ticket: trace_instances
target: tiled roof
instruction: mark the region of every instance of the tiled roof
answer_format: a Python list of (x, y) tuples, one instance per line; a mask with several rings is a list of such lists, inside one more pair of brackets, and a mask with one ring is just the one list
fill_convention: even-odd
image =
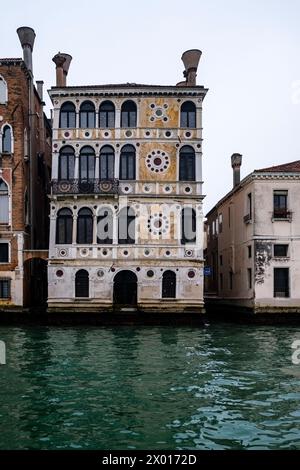
[(265, 168), (257, 170), (255, 170), (255, 172), (260, 173), (280, 172), (281, 173), (291, 173), (300, 172), (300, 160), (298, 160), (293, 162)]
[(21, 58), (0, 58), (0, 63), (3, 62), (23, 62), (23, 59)]
[[(126, 83), (121, 83), (119, 84), (113, 84), (93, 85), (73, 86), (71, 85), (66, 87), (62, 87), (66, 89), (66, 90), (71, 89), (101, 89), (106, 88), (110, 89), (119, 88), (159, 88), (163, 89), (174, 88), (178, 88), (182, 89), (189, 88), (204, 89), (204, 87), (199, 85), (196, 85), (191, 87), (171, 85), (158, 85), (148, 84)], [(60, 87), (52, 86), (52, 89), (63, 88), (61, 87)]]

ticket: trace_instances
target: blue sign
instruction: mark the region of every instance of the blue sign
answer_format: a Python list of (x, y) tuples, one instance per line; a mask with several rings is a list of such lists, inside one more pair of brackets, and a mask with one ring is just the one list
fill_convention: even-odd
[(209, 266), (205, 266), (204, 269), (204, 276), (211, 276), (212, 274), (212, 268)]

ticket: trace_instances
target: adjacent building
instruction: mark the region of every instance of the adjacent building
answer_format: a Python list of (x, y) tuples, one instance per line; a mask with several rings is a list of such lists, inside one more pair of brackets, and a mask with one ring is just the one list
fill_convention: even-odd
[[(47, 193), (51, 167), (51, 127), (43, 111), (42, 81), (37, 82), (37, 88), (33, 82), (32, 55), (35, 33), (31, 28), (21, 27), (17, 32), (23, 48), (24, 58), (0, 58), (0, 309), (18, 309), (34, 304), (41, 304), (47, 295), (46, 262), (41, 257), (45, 258), (48, 243), (49, 217), (49, 204), (47, 198)], [(36, 250), (41, 250), (38, 254)]]
[(240, 182), (240, 170), (242, 159), (241, 154), (233, 154), (232, 161), (234, 186), (232, 190), (214, 206), (207, 215), (206, 228), (207, 245), (206, 254), (207, 276), (205, 281), (206, 301), (213, 309), (230, 307), (233, 312), (235, 307), (239, 311), (248, 311), (256, 313), (271, 313), (300, 312), (300, 216), (299, 205), (300, 195), (300, 161), (293, 162), (254, 171)]
[(191, 312), (200, 313), (204, 310), (203, 287), (202, 136), (202, 104), (208, 89), (196, 84), (196, 74), (201, 51), (191, 50), (183, 54), (185, 80), (174, 86), (144, 85), (133, 83), (91, 86), (67, 86), (66, 82), (71, 56), (59, 53), (53, 59), (56, 65), (57, 84), (49, 92), (53, 105), (53, 134), (49, 261), (48, 270), (48, 311), (88, 311), (105, 312), (115, 310), (140, 310), (146, 312)]

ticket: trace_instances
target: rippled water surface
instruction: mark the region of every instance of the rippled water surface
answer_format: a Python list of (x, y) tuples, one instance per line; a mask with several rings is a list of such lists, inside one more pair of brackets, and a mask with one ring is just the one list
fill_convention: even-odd
[(291, 365), (292, 341), (300, 338), (300, 328), (212, 325), (205, 328), (181, 327), (49, 328), (45, 327), (27, 328), (0, 327), (0, 339), (5, 341), (7, 349), (7, 365), (0, 367), (0, 449), (269, 449), (300, 449), (300, 366)]

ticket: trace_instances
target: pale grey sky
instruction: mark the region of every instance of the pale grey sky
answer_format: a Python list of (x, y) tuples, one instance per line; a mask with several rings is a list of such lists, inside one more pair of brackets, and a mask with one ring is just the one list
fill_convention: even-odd
[(81, 2), (66, 0), (46, 2), (35, 0), (20, 1), (11, 0), (1, 7), (0, 57), (22, 57), (22, 51), (15, 31), (17, 27), (25, 25), (33, 27), (37, 34), (34, 51), (34, 75), (36, 80), (43, 79), (48, 89), (55, 83), (55, 66), (51, 59), (58, 51), (70, 53), (73, 57), (68, 78), (69, 85), (131, 82), (155, 84), (174, 84), (182, 79), (183, 65), (180, 58), (183, 51), (190, 48), (200, 48), (203, 54), (199, 65), (197, 83), (210, 88), (204, 103), (204, 120), (203, 171), (206, 212), (231, 188), (232, 180), (230, 157), (233, 152), (243, 153), (242, 177), (256, 168), (300, 159), (300, 0), (153, 0), (102, 1), (88, 0)]

